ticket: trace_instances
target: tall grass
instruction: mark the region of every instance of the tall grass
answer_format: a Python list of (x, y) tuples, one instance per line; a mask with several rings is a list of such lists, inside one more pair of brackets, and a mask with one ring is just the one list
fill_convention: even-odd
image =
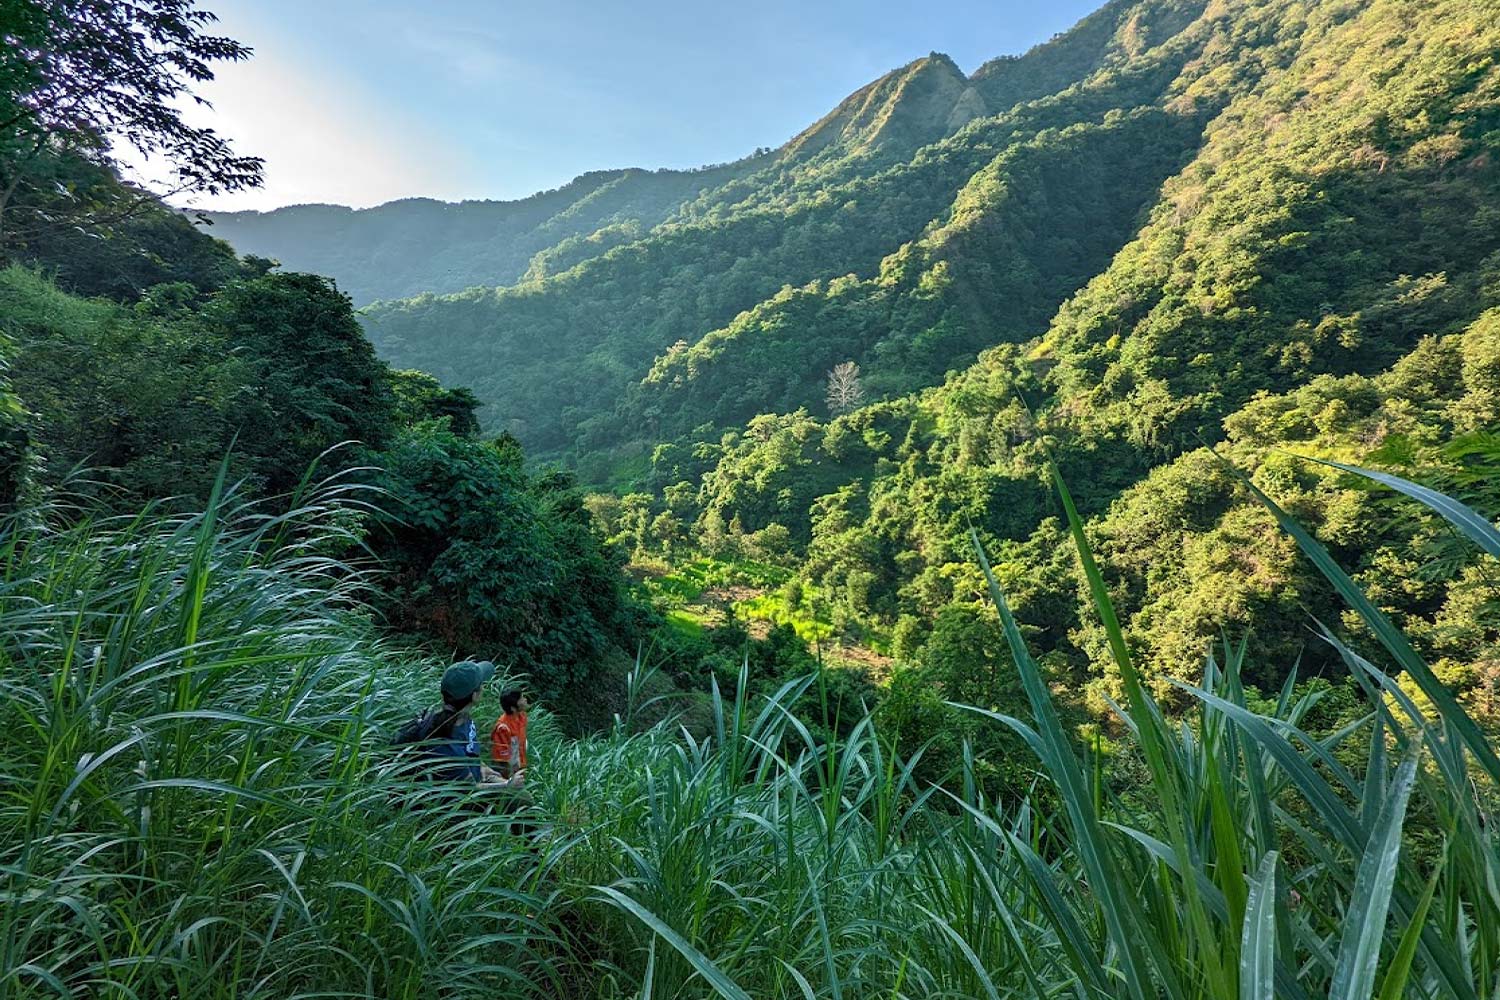
[[(446, 800), (400, 805), (430, 787), (401, 781), (381, 746), (386, 735), (430, 696), (434, 667), (382, 645), (359, 606), (360, 573), (335, 561), (349, 497), (323, 490), (279, 517), (219, 497), (203, 516), (105, 521), (56, 530), (12, 524), (0, 541), (0, 893), (0, 999), (25, 996), (483, 996), (657, 998), (1180, 997), (1495, 998), (1500, 912), (1484, 743), (1457, 705), (1427, 719), (1366, 651), (1337, 646), (1370, 693), (1368, 716), (1342, 732), (1314, 737), (1301, 727), (1315, 701), (1285, 687), (1272, 713), (1255, 714), (1239, 678), (1248, 650), (1230, 644), (1207, 661), (1189, 718), (1167, 719), (1138, 680), (1080, 523), (1059, 481), (1086, 573), (1127, 685), (1119, 726), (1149, 777), (1147, 787), (1122, 791), (1062, 726), (993, 576), (984, 566), (1032, 707), (1029, 720), (993, 716), (1022, 735), (1045, 793), (1017, 803), (986, 800), (967, 760), (942, 791), (913, 778), (921, 751), (896, 757), (868, 715), (837, 738), (810, 732), (789, 709), (819, 678), (796, 679), (768, 699), (713, 697), (713, 731), (700, 741), (665, 724), (571, 741), (541, 733), (531, 771), (535, 832), (512, 835), (509, 819)], [(1412, 855), (1409, 822), (1437, 830), (1440, 848)], [(1299, 528), (1297, 539), (1330, 574), (1339, 571)], [(1391, 663), (1421, 679), (1398, 644)]]
[(520, 852), (495, 819), (393, 809), (371, 752), (396, 719), (431, 697), (432, 674), (379, 645), (358, 607), (359, 574), (325, 554), (348, 546), (339, 529), (352, 497), (333, 487), (277, 517), (218, 494), (206, 514), (101, 520), (56, 531), (12, 522), (0, 541), (0, 996), (236, 997), (309, 995), (428, 996), (440, 985), (452, 995), (491, 993), (494, 979), (534, 968), (539, 905), (528, 889)]
[[(1314, 737), (1299, 727), (1317, 698), (1296, 699), (1290, 678), (1272, 715), (1251, 712), (1240, 677), (1247, 649), (1230, 645), (1207, 660), (1191, 717), (1169, 721), (1142, 685), (1066, 486), (1056, 481), (1091, 592), (1126, 685), (1119, 720), (1151, 778), (1144, 792), (1123, 800), (1079, 755), (976, 540), (975, 545), (1032, 708), (1029, 722), (984, 712), (1022, 736), (1062, 806), (1054, 816), (977, 801), (971, 780), (953, 800), (956, 817), (910, 783), (907, 769), (881, 761), (881, 744), (866, 720), (845, 745), (787, 747), (784, 732), (750, 740), (767, 755), (749, 786), (786, 807), (723, 808), (729, 823), (764, 823), (768, 839), (715, 836), (722, 849), (700, 859), (694, 872), (650, 879), (622, 870), (603, 892), (724, 996), (1034, 996), (1244, 998), (1493, 997), (1499, 995), (1500, 859), (1490, 817), (1493, 801), (1493, 747), (1397, 632), (1310, 536), (1262, 495), (1263, 501), (1366, 622), (1389, 656), (1439, 706), (1439, 717), (1425, 717), (1390, 676), (1330, 633), (1325, 634), (1370, 693), (1369, 715), (1341, 732)], [(1431, 506), (1488, 551), (1500, 540), (1488, 521), (1452, 502), (1390, 478), (1383, 480)], [(1420, 814), (1440, 834), (1441, 850), (1413, 858), (1403, 829), (1409, 814)], [(716, 898), (732, 918), (714, 927), (682, 920)], [(765, 857), (773, 828), (786, 854)], [(657, 818), (653, 826), (680, 833), (684, 825)], [(894, 838), (877, 834), (894, 815)], [(692, 995), (686, 986), (653, 995)]]

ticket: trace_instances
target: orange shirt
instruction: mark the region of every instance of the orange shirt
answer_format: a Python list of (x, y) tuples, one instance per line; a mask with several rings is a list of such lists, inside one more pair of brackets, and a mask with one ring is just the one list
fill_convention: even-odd
[(518, 760), (514, 765), (519, 768), (524, 768), (526, 764), (527, 739), (526, 735), (527, 721), (526, 713), (503, 713), (496, 722), (491, 732), (492, 754), (495, 761), (503, 763), (510, 763), (512, 739), (518, 742)]

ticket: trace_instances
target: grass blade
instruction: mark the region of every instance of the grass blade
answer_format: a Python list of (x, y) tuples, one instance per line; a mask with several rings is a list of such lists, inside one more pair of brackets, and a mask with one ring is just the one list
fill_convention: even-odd
[(1355, 889), (1347, 912), (1329, 1000), (1367, 1000), (1375, 993), (1375, 976), (1382, 946), (1392, 892), (1398, 870), (1397, 862), (1401, 848), (1401, 833), (1409, 797), (1414, 783), (1419, 754), (1419, 746), (1403, 761), (1360, 863), (1356, 878)]
[(751, 1000), (750, 996), (723, 972), (706, 956), (658, 917), (632, 898), (608, 886), (595, 886), (596, 890), (608, 900), (633, 915), (679, 952), (713, 988), (717, 994), (730, 1000)]
[(1455, 499), (1430, 488), (1391, 474), (1323, 459), (1307, 458), (1309, 460), (1378, 482), (1420, 502), (1444, 518), (1489, 555), (1500, 558), (1500, 533), (1487, 518)]
[(1240, 471), (1225, 459), (1226, 464), (1246, 487), (1258, 498), (1351, 607), (1355, 610), (1401, 667), (1408, 673), (1451, 725), (1491, 779), (1500, 784), (1500, 758), (1477, 724), (1459, 704), (1453, 694), (1414, 650), (1405, 636), (1368, 598), (1363, 591), (1336, 563), (1323, 545), (1283, 510)]
[[(1001, 616), (1004, 632), (1037, 723), (1036, 731), (1047, 753), (1042, 762), (1055, 781), (1073, 827), (1074, 842), (1109, 931), (1130, 995), (1139, 1000), (1149, 1000), (1154, 994), (1140, 949), (1140, 928), (1144, 926), (1144, 916), (1130, 889), (1119, 874), (1093, 807), (1093, 796), (1038, 668), (1030, 656), (1018, 626), (990, 566), (976, 532), (971, 528), (971, 538), (992, 598)], [(1163, 969), (1168, 995), (1176, 998), (1183, 994)]]
[(1274, 1000), (1276, 935), (1275, 920), (1277, 851), (1266, 853), (1250, 885), (1242, 933), (1240, 965), (1240, 1000)]
[(1435, 868), (1403, 935), (1386, 973), (1378, 1000), (1401, 1000), (1426, 922), (1427, 914), (1433, 901), (1446, 859), (1446, 851), (1443, 858)]

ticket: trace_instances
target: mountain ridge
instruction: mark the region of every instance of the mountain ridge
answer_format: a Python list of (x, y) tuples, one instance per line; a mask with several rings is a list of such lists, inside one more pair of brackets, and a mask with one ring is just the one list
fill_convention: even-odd
[[(729, 163), (684, 170), (623, 168), (587, 172), (560, 186), (519, 199), (448, 202), (411, 197), (365, 208), (320, 204), (285, 206), (267, 211), (203, 212), (219, 236), (243, 252), (278, 260), (286, 267), (328, 274), (360, 305), (424, 294), (451, 294), (475, 288), (505, 286), (524, 280), (533, 257), (572, 237), (583, 239), (611, 226), (636, 225), (644, 232), (678, 218), (698, 218), (739, 202), (734, 192), (775, 191), (802, 176), (804, 186), (826, 179), (820, 166), (840, 151), (880, 163), (882, 153), (911, 153), (926, 141), (953, 132), (984, 113), (999, 113), (1019, 102), (1066, 88), (1088, 66), (1070, 50), (1081, 46), (1089, 57), (1107, 49), (1139, 0), (1111, 0), (1074, 29), (1012, 58), (992, 60), (978, 68), (972, 81), (946, 54), (932, 53), (892, 70), (853, 93), (825, 116), (776, 148), (764, 148)], [(606, 185), (626, 180), (630, 189), (611, 203), (562, 219)], [(941, 115), (924, 106), (920, 91), (926, 82), (936, 85)], [(1171, 10), (1200, 8), (1203, 0), (1169, 0)], [(1048, 61), (1060, 48), (1072, 58)], [(738, 184), (756, 174), (749, 189)], [(1088, 28), (1081, 45), (1075, 35)]]
[[(1184, 100), (1170, 89), (1214, 37), (1211, 25), (1190, 35), (1186, 30), (1134, 58), (1124, 57), (1114, 71), (1000, 113), (976, 119), (937, 141), (888, 125), (908, 108), (924, 106), (917, 81), (933, 82), (943, 117), (961, 97), (965, 79), (949, 59), (930, 56), (914, 61), (862, 90), (810, 131), (823, 144), (815, 153), (790, 145), (765, 168), (708, 191), (665, 225), (537, 285), (381, 304), (365, 312), (370, 337), (397, 362), (470, 383), (490, 407), (490, 425), (511, 428), (543, 452), (612, 450), (631, 427), (649, 438), (656, 423), (651, 413), (619, 408), (653, 366), (682, 340), (689, 347), (786, 289), (850, 275), (875, 281), (886, 258), (941, 226), (967, 183), (1009, 149), (1135, 108), (1181, 104), (1170, 116), (1193, 121), (1222, 99)], [(970, 321), (962, 329), (925, 338), (927, 355), (918, 374), (884, 388), (902, 392), (940, 376), (950, 366), (969, 362), (984, 343), (982, 331)], [(1142, 8), (1175, 12), (1180, 23), (1201, 4), (1170, 1), (1156, 4), (1114, 3), (1100, 11), (1112, 34)], [(807, 370), (797, 391), (803, 404), (817, 401), (820, 372)], [(1165, 157), (1185, 156), (1198, 142), (1187, 132), (1172, 138)], [(873, 348), (879, 327), (862, 321), (854, 356)], [(1050, 312), (1072, 286), (1038, 283)], [(1067, 36), (1038, 48), (1030, 59), (1066, 49)], [(685, 405), (673, 433), (697, 423)], [(533, 351), (538, 338), (561, 353)], [(785, 355), (761, 367), (785, 367)], [(731, 421), (754, 414), (738, 409)], [(583, 426), (591, 419), (603, 436)]]
[(484, 200), (449, 202), (424, 198), (401, 199), (366, 208), (319, 204), (287, 206), (269, 211), (202, 212), (215, 233), (242, 252), (279, 260), (286, 268), (330, 274), (358, 304), (419, 294), (455, 292), (473, 287), (511, 284), (523, 277), (533, 256), (572, 236), (585, 236), (626, 219), (648, 227), (666, 219), (677, 206), (705, 187), (721, 182), (757, 159), (754, 155), (732, 163), (684, 171), (629, 168), (588, 172), (555, 189), (508, 201)]

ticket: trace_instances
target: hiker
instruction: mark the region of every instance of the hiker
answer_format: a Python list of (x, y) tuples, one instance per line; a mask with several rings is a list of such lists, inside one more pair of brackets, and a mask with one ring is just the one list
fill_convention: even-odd
[(491, 743), (492, 755), (500, 774), (508, 779), (523, 774), (527, 764), (527, 713), (530, 705), (523, 689), (513, 688), (503, 692), (500, 699), (502, 712), (491, 731)]
[(397, 740), (403, 742), (426, 742), (433, 757), (454, 758), (454, 765), (433, 768), (431, 776), (443, 779), (517, 788), (524, 786), (524, 774), (503, 775), (484, 764), (481, 759), (476, 727), (471, 714), (472, 707), (483, 691), (484, 684), (492, 678), (495, 670), (493, 663), (486, 661), (463, 661), (452, 665), (444, 672), (441, 683), (442, 707), (430, 711), (414, 724), (419, 731), (415, 740)]

